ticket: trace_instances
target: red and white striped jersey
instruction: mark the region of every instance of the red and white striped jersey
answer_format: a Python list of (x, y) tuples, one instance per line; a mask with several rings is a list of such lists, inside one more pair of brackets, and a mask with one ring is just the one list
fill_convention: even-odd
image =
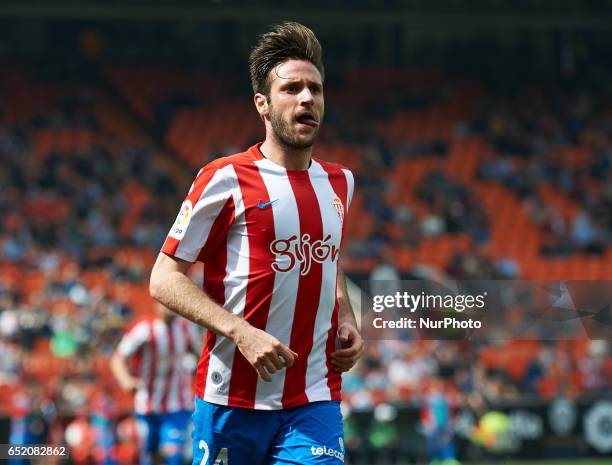
[(281, 409), (323, 400), (340, 400), (341, 377), (330, 365), (330, 354), (334, 351), (338, 319), (336, 280), (339, 252), (354, 185), (352, 173), (340, 165), (313, 159), (308, 170), (298, 171), (288, 170), (263, 157), (258, 144), (245, 152), (213, 161), (200, 171), (162, 248), (163, 253), (185, 260), (204, 262), (204, 290), (217, 302), (227, 310), (274, 336), (298, 354), (295, 364), (272, 375), (273, 382), (264, 382), (229, 338), (209, 332), (196, 375), (196, 395), (209, 402), (236, 407), (260, 409)]
[(140, 414), (167, 413), (193, 409), (193, 391), (192, 374), (187, 365), (187, 354), (199, 354), (202, 349), (202, 335), (198, 326), (182, 318), (174, 317), (168, 324), (164, 319), (157, 317), (150, 317), (137, 322), (125, 333), (118, 346), (117, 351), (126, 358), (134, 358), (136, 367), (135, 375), (143, 381), (135, 395), (135, 412)]

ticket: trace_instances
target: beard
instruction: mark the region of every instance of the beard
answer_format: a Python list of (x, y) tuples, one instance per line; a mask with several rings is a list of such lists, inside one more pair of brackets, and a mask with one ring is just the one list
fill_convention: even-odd
[(301, 139), (296, 133), (292, 131), (292, 125), (283, 119), (281, 115), (277, 114), (274, 107), (270, 103), (269, 108), (269, 116), (274, 135), (282, 144), (292, 149), (301, 150), (312, 147), (318, 135), (319, 127), (315, 128), (311, 136), (305, 140)]

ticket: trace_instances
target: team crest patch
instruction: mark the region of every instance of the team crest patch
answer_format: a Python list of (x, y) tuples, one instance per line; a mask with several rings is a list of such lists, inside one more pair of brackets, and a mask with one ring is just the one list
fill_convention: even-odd
[(185, 200), (182, 205), (179, 213), (172, 227), (171, 231), (169, 235), (174, 238), (178, 240), (182, 239), (184, 235), (191, 218), (193, 209), (192, 204), (190, 200)]
[(335, 196), (333, 200), (333, 204), (336, 210), (340, 220), (341, 224), (343, 224), (344, 218), (344, 207), (342, 202), (338, 196)]

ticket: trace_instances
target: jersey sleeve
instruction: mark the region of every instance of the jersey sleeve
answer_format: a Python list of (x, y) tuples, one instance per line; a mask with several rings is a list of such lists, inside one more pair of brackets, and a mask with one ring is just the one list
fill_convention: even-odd
[(354, 177), (351, 171), (343, 167), (342, 171), (344, 174), (346, 178), (347, 186), (347, 209), (351, 207), (350, 206), (353, 196), (354, 190)]
[(145, 321), (141, 321), (135, 325), (127, 332), (123, 336), (117, 348), (117, 352), (124, 357), (129, 357), (135, 354), (147, 341), (149, 337), (149, 324)]
[(213, 162), (202, 169), (198, 174), (186, 198), (182, 204), (178, 215), (164, 243), (162, 250), (167, 255), (191, 262), (200, 261), (205, 262), (215, 254), (218, 244), (226, 234), (233, 221), (233, 202), (232, 191), (235, 174), (231, 165), (220, 167), (218, 163)]

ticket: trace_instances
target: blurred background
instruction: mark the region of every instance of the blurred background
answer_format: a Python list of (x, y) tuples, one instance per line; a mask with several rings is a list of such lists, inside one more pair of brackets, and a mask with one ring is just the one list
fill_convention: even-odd
[[(369, 281), (441, 277), (457, 279), (612, 279), (612, 1), (464, 0), (309, 1), (83, 0), (78, 2), (5, 0), (0, 8), (0, 443), (8, 443), (10, 427), (18, 422), (36, 433), (40, 443), (70, 445), (73, 463), (104, 463), (88, 427), (101, 415), (111, 424), (115, 458), (122, 464), (138, 463), (130, 395), (121, 391), (109, 372), (109, 359), (126, 327), (136, 318), (153, 312), (147, 288), (149, 271), (194, 176), (203, 164), (263, 139), (264, 130), (253, 107), (247, 64), (249, 49), (270, 24), (291, 18), (311, 26), (322, 42), (326, 69), (326, 116), (315, 151), (316, 157), (343, 163), (355, 173), (357, 190), (350, 211), (343, 265), (352, 283), (369, 293)], [(612, 350), (608, 341), (422, 341), (401, 338), (368, 342), (363, 360), (343, 379), (347, 464), (428, 463), (431, 456), (432, 424), (442, 425), (461, 462), (580, 463), (610, 463), (612, 448)]]

